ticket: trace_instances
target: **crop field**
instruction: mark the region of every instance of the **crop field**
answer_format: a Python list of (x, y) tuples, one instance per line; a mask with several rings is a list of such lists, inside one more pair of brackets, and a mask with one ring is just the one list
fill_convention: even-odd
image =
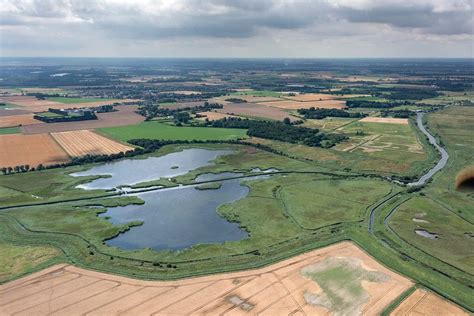
[(144, 118), (136, 113), (137, 107), (132, 105), (125, 106), (117, 106), (118, 111), (105, 113), (97, 113), (97, 120), (95, 120), (54, 123), (30, 125), (21, 126), (21, 129), (24, 134), (35, 134), (59, 132), (78, 130), (94, 129), (104, 127), (109, 127), (136, 124), (143, 122)]
[(77, 131), (73, 131), (54, 133), (50, 134), (66, 152), (72, 157), (80, 157), (86, 155), (92, 155), (113, 154), (121, 152), (125, 152), (129, 150), (133, 150), (133, 147), (127, 146), (106, 138), (88, 130), (81, 130)]
[(289, 113), (281, 109), (250, 103), (231, 103), (223, 105), (225, 106), (221, 109), (216, 109), (216, 111), (220, 113), (240, 116), (252, 118), (259, 118), (275, 120), (282, 120), (287, 117), (291, 120), (296, 120), (299, 119), (293, 116)]
[[(11, 314), (20, 312), (28, 314), (77, 314), (98, 315), (122, 313), (129, 314), (223, 314), (227, 315), (247, 313), (266, 315), (302, 313), (309, 314), (344, 313), (357, 311), (369, 315), (379, 314), (386, 305), (412, 285), (411, 281), (392, 272), (378, 263), (351, 243), (344, 242), (306, 253), (260, 269), (201, 277), (186, 280), (166, 282), (140, 281), (86, 270), (67, 265), (58, 265), (20, 280), (1, 286), (0, 313)], [(332, 274), (344, 271), (344, 277), (328, 279)]]
[(97, 130), (104, 135), (117, 140), (125, 142), (132, 139), (144, 138), (151, 139), (176, 140), (209, 140), (213, 139), (218, 140), (226, 140), (246, 138), (246, 130), (240, 129), (227, 129), (219, 128), (213, 129), (202, 127), (178, 127), (152, 121), (148, 122), (144, 122), (137, 125), (103, 128)]
[(466, 311), (433, 293), (422, 289), (417, 289), (396, 308), (390, 315), (392, 316), (415, 315), (452, 315), (465, 316), (469, 315)]
[(279, 108), (283, 109), (294, 110), (302, 108), (307, 109), (313, 107), (318, 108), (337, 109), (341, 109), (345, 108), (345, 101), (337, 100), (308, 101), (303, 102), (284, 100), (279, 101), (275, 101), (261, 102), (257, 104), (268, 106)]
[(0, 116), (0, 127), (12, 127), (26, 125), (42, 124), (43, 122), (36, 120), (33, 118), (33, 114), (20, 114), (18, 115), (4, 116)]
[(27, 164), (32, 167), (35, 167), (40, 164), (48, 165), (65, 162), (69, 160), (69, 156), (64, 151), (48, 134), (28, 135), (11, 134), (9, 135), (0, 135), (0, 163), (0, 167), (13, 167)]
[(398, 124), (408, 125), (408, 119), (400, 118), (396, 118), (376, 117), (372, 117), (368, 116), (370, 117), (366, 117), (360, 120), (360, 122), (379, 123)]

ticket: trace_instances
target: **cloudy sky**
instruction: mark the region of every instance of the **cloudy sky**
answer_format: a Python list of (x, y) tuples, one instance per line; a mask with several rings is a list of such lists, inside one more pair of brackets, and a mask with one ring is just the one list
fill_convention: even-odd
[(0, 56), (156, 57), (369, 57), (473, 57), (473, 0), (207, 0), (0, 0)]

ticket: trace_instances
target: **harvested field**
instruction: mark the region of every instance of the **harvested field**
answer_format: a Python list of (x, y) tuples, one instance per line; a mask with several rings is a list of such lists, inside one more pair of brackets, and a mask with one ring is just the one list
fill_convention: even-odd
[(26, 125), (43, 124), (43, 122), (34, 119), (32, 113), (28, 114), (23, 114), (7, 116), (0, 116), (0, 128), (5, 127), (11, 127), (15, 126)]
[(398, 118), (378, 117), (372, 117), (368, 116), (370, 117), (366, 117), (360, 120), (362, 122), (382, 123), (397, 124), (401, 124), (408, 125), (408, 119), (402, 118)]
[(305, 109), (313, 107), (318, 108), (329, 108), (340, 109), (345, 108), (345, 101), (337, 100), (310, 101), (304, 102), (295, 101), (287, 100), (281, 100), (283, 101), (266, 102), (262, 102), (257, 104), (273, 107), (284, 109), (288, 109), (293, 110), (303, 108)]
[(62, 103), (52, 101), (48, 100), (39, 100), (35, 97), (31, 96), (10, 96), (8, 97), (1, 97), (0, 102), (10, 103), (18, 105), (23, 107), (23, 109), (28, 110), (32, 112), (37, 112), (46, 111), (50, 108), (60, 109), (64, 108), (69, 107)]
[(24, 110), (28, 110), (32, 112), (39, 112), (46, 111), (50, 108), (60, 109), (67, 108), (75, 108), (92, 107), (104, 105), (112, 104), (116, 102), (134, 102), (140, 100), (128, 99), (112, 99), (101, 101), (81, 103), (69, 103), (67, 104), (59, 102), (48, 100), (39, 100), (35, 97), (29, 96), (10, 96), (8, 97), (0, 97), (0, 102), (10, 103), (22, 106)]
[(0, 135), (0, 148), (2, 149), (0, 152), (0, 167), (14, 167), (20, 165), (30, 165), (31, 167), (35, 167), (40, 164), (48, 165), (65, 162), (69, 160), (69, 156), (66, 153), (52, 138), (49, 134), (28, 135), (11, 134), (7, 135)]
[(200, 115), (205, 116), (197, 119), (201, 120), (205, 120), (206, 118), (210, 121), (218, 120), (229, 117), (237, 117), (235, 116), (221, 113), (217, 112), (210, 111), (206, 112), (202, 112), (198, 113)]
[(72, 122), (50, 123), (46, 124), (26, 125), (21, 127), (23, 134), (35, 134), (59, 132), (78, 130), (92, 129), (104, 127), (108, 127), (139, 124), (145, 118), (135, 113), (137, 106), (130, 105), (128, 106), (121, 106), (117, 107), (118, 111), (114, 112), (102, 113), (97, 114), (98, 120), (93, 120)]
[(392, 316), (413, 315), (469, 315), (469, 314), (454, 304), (446, 300), (431, 292), (421, 289), (417, 289), (396, 308), (391, 314)]
[(12, 116), (16, 115), (25, 114), (31, 113), (31, 112), (26, 110), (20, 109), (4, 109), (0, 108), (0, 117), (7, 116)]
[[(379, 264), (353, 244), (347, 241), (294, 257), (261, 269), (192, 278), (175, 281), (141, 281), (77, 268), (70, 265), (58, 265), (15, 281), (0, 286), (0, 315), (20, 314), (31, 315), (49, 314), (54, 315), (108, 315), (125, 314), (129, 315), (174, 314), (224, 314), (279, 315), (298, 314), (317, 315), (332, 312), (336, 314), (342, 305), (354, 312), (360, 311), (365, 315), (375, 315), (413, 284), (409, 280), (394, 273)], [(317, 273), (315, 269), (326, 274), (327, 268), (332, 268), (332, 261), (341, 259), (354, 262), (358, 269), (367, 275), (378, 274), (381, 279), (359, 280), (355, 281), (364, 297), (356, 301), (343, 299), (338, 306), (328, 308), (318, 302), (318, 298), (327, 295), (329, 301), (341, 297), (333, 297), (334, 293), (326, 292), (326, 281), (315, 282), (312, 277), (304, 276), (310, 273)], [(341, 279), (339, 292), (351, 291), (345, 287), (345, 280)]]
[[(201, 94), (201, 92), (199, 91), (183, 90), (177, 90), (173, 91), (168, 91), (175, 94), (186, 95)], [(166, 94), (168, 92), (167, 90)]]
[(216, 111), (220, 113), (240, 116), (249, 117), (260, 118), (264, 118), (276, 120), (282, 120), (287, 117), (293, 121), (299, 119), (280, 109), (279, 109), (256, 104), (250, 103), (231, 103), (223, 105), (225, 106), (221, 109), (216, 109)]
[(71, 157), (80, 157), (88, 154), (93, 155), (98, 155), (105, 154), (109, 155), (121, 152), (125, 152), (129, 150), (133, 150), (133, 148), (119, 143), (104, 137), (88, 130), (81, 130), (77, 131), (72, 131), (53, 133), (51, 135), (63, 148)]

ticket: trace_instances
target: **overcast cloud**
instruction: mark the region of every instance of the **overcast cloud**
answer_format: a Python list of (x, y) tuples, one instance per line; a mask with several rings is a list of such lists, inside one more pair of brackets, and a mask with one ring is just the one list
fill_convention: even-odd
[(0, 0), (0, 56), (105, 56), (128, 57), (473, 57), (473, 9), (471, 0), (287, 0), (145, 0), (139, 1), (123, 0)]

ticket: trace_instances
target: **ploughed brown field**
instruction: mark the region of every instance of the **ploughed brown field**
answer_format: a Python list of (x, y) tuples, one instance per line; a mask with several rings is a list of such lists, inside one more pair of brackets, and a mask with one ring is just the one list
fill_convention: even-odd
[(468, 313), (457, 306), (447, 301), (435, 294), (426, 290), (421, 289), (417, 289), (396, 308), (391, 314), (392, 316), (419, 315), (469, 315)]
[(0, 315), (118, 315), (179, 315), (200, 314), (223, 315), (326, 315), (340, 307), (328, 308), (314, 300), (314, 296), (326, 294), (323, 287), (305, 274), (312, 269), (323, 267), (331, 271), (331, 263), (341, 259), (357, 262), (360, 272), (385, 275), (384, 281), (365, 281), (359, 282), (365, 294), (363, 301), (348, 307), (367, 315), (377, 315), (392, 301), (413, 284), (410, 280), (398, 275), (379, 264), (356, 246), (348, 241), (306, 253), (260, 269), (192, 278), (175, 281), (143, 281), (77, 268), (70, 265), (57, 265), (31, 275), (0, 286)]
[(302, 108), (306, 109), (311, 107), (320, 108), (329, 108), (340, 109), (345, 108), (345, 101), (339, 100), (332, 100), (310, 101), (304, 101), (306, 102), (287, 100), (280, 100), (282, 101), (277, 101), (261, 102), (257, 104), (262, 105), (284, 109), (294, 110)]
[(40, 164), (48, 165), (65, 162), (69, 160), (69, 156), (67, 154), (52, 138), (49, 134), (28, 135), (14, 134), (8, 135), (0, 135), (0, 167), (14, 167), (20, 165), (30, 165), (30, 167), (35, 167)]
[(34, 119), (32, 113), (28, 113), (30, 114), (23, 114), (4, 116), (0, 116), (0, 128), (5, 127), (10, 127), (24, 125), (32, 125), (44, 123), (42, 122)]
[(133, 148), (109, 139), (88, 130), (81, 130), (77, 131), (69, 131), (50, 134), (71, 157), (79, 157), (87, 155), (97, 155), (106, 154), (108, 155), (133, 150)]
[(221, 109), (216, 109), (216, 111), (220, 113), (241, 116), (248, 117), (261, 118), (265, 118), (280, 121), (287, 117), (293, 121), (298, 119), (285, 111), (281, 109), (269, 107), (257, 104), (249, 103), (231, 103), (223, 105), (225, 106)]
[(97, 114), (98, 120), (93, 120), (72, 122), (50, 123), (30, 125), (25, 125), (20, 128), (24, 134), (36, 134), (68, 131), (77, 130), (94, 129), (96, 128), (107, 127), (129, 125), (137, 124), (143, 121), (145, 118), (135, 113), (137, 106), (133, 105), (125, 105), (123, 106), (118, 106), (116, 112), (102, 113)]
[(360, 122), (365, 122), (380, 123), (399, 124), (408, 125), (408, 119), (402, 118), (398, 118), (378, 117), (372, 117), (368, 116), (370, 117), (366, 117), (360, 120)]

